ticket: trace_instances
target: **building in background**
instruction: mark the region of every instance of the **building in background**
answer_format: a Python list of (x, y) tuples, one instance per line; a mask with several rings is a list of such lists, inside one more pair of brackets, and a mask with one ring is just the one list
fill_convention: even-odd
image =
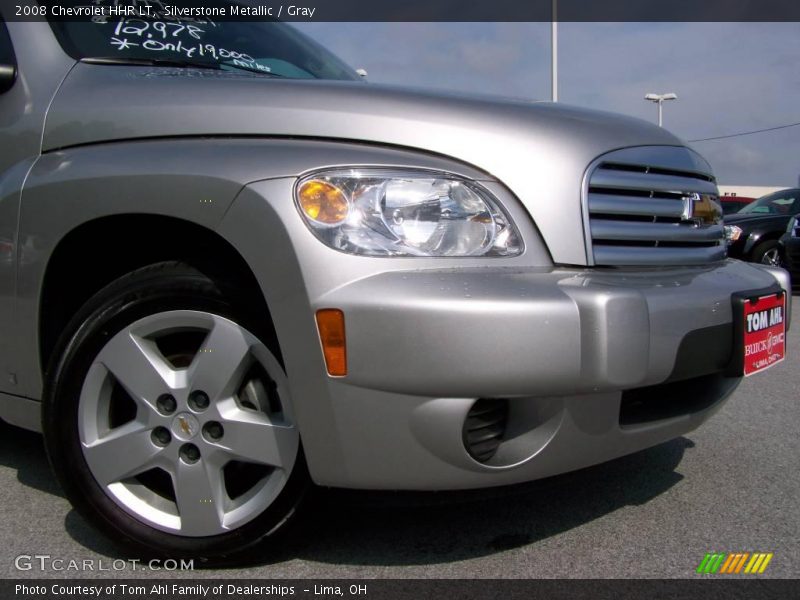
[(786, 188), (788, 186), (757, 186), (735, 185), (720, 185), (718, 186), (721, 196), (743, 197), (750, 198), (758, 198), (767, 194)]

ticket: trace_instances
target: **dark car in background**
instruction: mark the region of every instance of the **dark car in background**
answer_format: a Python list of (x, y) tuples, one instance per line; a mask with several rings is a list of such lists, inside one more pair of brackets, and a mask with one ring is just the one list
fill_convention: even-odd
[(784, 262), (783, 266), (790, 272), (792, 280), (792, 286), (795, 290), (800, 287), (800, 216), (796, 215), (790, 222), (785, 233), (780, 239), (779, 250)]
[(728, 253), (730, 257), (770, 265), (781, 266), (783, 261), (779, 240), (786, 231), (791, 219), (800, 212), (800, 188), (790, 188), (766, 195), (751, 203), (736, 213), (725, 216), (725, 235), (728, 242)]
[(725, 215), (733, 214), (738, 212), (756, 199), (751, 197), (733, 196), (724, 195), (719, 198), (723, 213)]

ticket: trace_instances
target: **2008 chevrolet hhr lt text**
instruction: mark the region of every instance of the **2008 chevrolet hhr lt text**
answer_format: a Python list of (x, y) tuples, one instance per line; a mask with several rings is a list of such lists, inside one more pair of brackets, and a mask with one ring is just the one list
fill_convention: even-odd
[(71, 503), (100, 530), (140, 554), (218, 558), (235, 556), (284, 528), (311, 484), (362, 489), (448, 490), (513, 484), (578, 469), (661, 443), (696, 428), (717, 410), (742, 379), (783, 359), (790, 281), (782, 269), (728, 260), (715, 179), (707, 162), (668, 131), (635, 119), (561, 105), (444, 94), (370, 84), (312, 40), (282, 22), (177, 19), (156, 13), (154, 17), (0, 23), (0, 418), (43, 433), (51, 463)]

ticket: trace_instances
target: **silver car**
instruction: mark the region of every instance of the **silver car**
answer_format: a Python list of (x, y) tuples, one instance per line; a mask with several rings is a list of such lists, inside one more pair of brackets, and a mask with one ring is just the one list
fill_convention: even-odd
[[(561, 105), (438, 93), (368, 83), (316, 43), (283, 23), (180, 19), (157, 13), (149, 19), (105, 18), (0, 23), (0, 418), (44, 434), (50, 460), (67, 496), (83, 516), (112, 539), (143, 555), (233, 557), (285, 529), (312, 484), (355, 489), (450, 490), (515, 484), (596, 464), (682, 435), (709, 419), (742, 379), (782, 359), (791, 296), (785, 271), (727, 259), (717, 189), (710, 165), (671, 133), (637, 119)], [(754, 357), (766, 332), (771, 336), (769, 355)]]

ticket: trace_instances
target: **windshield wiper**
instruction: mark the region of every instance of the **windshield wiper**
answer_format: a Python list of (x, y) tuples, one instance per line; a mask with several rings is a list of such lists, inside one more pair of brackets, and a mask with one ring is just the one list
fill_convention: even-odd
[(144, 66), (157, 66), (183, 68), (191, 68), (221, 70), (221, 65), (214, 63), (173, 59), (144, 58), (109, 57), (86, 57), (81, 59), (82, 63), (101, 65), (121, 65)]

